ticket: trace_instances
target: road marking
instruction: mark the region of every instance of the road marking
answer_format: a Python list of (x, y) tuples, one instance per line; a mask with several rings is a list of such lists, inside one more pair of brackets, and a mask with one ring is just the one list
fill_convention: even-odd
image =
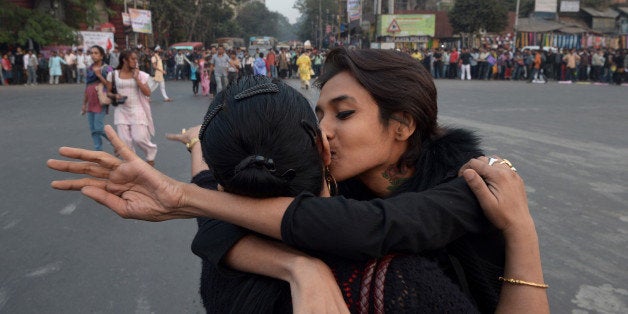
[[(609, 284), (604, 284), (598, 287), (587, 285), (581, 285), (579, 290), (572, 301), (572, 303), (576, 304), (579, 308), (583, 309), (596, 311), (596, 313), (628, 313), (628, 290), (617, 288), (617, 289)], [(577, 312), (582, 310), (573, 310)]]
[(77, 207), (78, 202), (73, 203), (69, 204), (58, 212), (61, 214), (64, 215), (69, 215), (73, 213), (73, 211), (75, 211)]
[(139, 296), (136, 300), (136, 304), (135, 314), (150, 314), (151, 310), (150, 305), (147, 299), (142, 295), (143, 296)]
[(60, 270), (62, 262), (58, 260), (58, 262), (48, 264), (31, 272), (27, 274), (26, 273), (26, 277), (38, 277), (46, 275), (50, 273), (56, 272)]
[(3, 227), (3, 230), (6, 230), (14, 227), (22, 220), (20, 219), (16, 219), (18, 220), (14, 220), (10, 222)]

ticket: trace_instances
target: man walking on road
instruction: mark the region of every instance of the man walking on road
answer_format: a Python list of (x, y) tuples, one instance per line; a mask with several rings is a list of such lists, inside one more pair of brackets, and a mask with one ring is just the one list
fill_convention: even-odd
[(161, 50), (161, 46), (155, 46), (155, 53), (151, 59), (152, 66), (154, 70), (154, 77), (151, 79), (149, 81), (151, 92), (153, 91), (158, 87), (159, 87), (165, 102), (170, 102), (173, 100), (166, 95), (165, 84), (165, 80), (164, 76), (165, 72), (163, 66), (163, 62), (160, 56)]
[(216, 89), (217, 93), (218, 93), (228, 86), (228, 81), (227, 76), (228, 78), (229, 57), (225, 53), (224, 49), (222, 46), (218, 48), (218, 53), (214, 55), (211, 60), (211, 65), (210, 69), (214, 71), (214, 78), (216, 82)]

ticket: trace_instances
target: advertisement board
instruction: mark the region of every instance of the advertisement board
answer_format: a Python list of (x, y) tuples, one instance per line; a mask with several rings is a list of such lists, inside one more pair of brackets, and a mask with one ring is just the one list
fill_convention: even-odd
[(349, 19), (349, 21), (352, 21), (361, 19), (361, 15), (362, 11), (361, 2), (360, 0), (347, 0), (347, 11)]
[(577, 1), (572, 1), (562, 0), (560, 6), (560, 12), (579, 12), (580, 10), (580, 1), (576, 0)]
[(541, 12), (556, 13), (557, 11), (557, 0), (536, 0), (535, 3), (535, 12)]
[(142, 33), (152, 34), (151, 10), (128, 9), (133, 31), (135, 32)]
[(82, 47), (85, 52), (91, 47), (95, 45), (101, 46), (107, 52), (113, 49), (114, 45), (114, 34), (110, 32), (105, 32), (83, 31), (79, 31), (78, 34), (79, 47)]
[(435, 33), (436, 18), (434, 14), (396, 14), (394, 15), (381, 15), (378, 20), (377, 36), (431, 36), (433, 37)]

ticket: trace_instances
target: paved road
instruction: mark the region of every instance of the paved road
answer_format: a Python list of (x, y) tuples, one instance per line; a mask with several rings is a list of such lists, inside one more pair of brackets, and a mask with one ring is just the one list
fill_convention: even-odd
[[(91, 147), (86, 119), (79, 115), (82, 87), (77, 85), (41, 86), (34, 87), (0, 87), (1, 164), (0, 169), (0, 313), (87, 313), (200, 313), (202, 308), (197, 292), (200, 262), (188, 249), (196, 227), (192, 220), (151, 223), (123, 220), (76, 192), (59, 192), (49, 188), (49, 181), (65, 176), (45, 168), (45, 160), (54, 156), (59, 145)], [(529, 199), (540, 237), (544, 269), (553, 313), (628, 313), (628, 185), (625, 180), (628, 173), (628, 88), (612, 86), (534, 84), (503, 82), (468, 82), (438, 80), (441, 124), (475, 129), (483, 138), (487, 153), (503, 155), (513, 161), (526, 181)], [(182, 145), (165, 140), (163, 134), (200, 122), (208, 103), (207, 98), (192, 97), (190, 82), (167, 82), (167, 89), (174, 103), (163, 103), (159, 94), (154, 95), (153, 110), (158, 136), (154, 139), (159, 147), (157, 168), (176, 179), (189, 180), (188, 154)], [(316, 91), (307, 91), (307, 96), (315, 102)]]

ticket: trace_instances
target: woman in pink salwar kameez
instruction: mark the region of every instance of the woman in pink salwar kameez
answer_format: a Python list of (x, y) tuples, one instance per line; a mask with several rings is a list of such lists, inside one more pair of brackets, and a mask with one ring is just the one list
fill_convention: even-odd
[(155, 132), (150, 105), (150, 98), (151, 91), (148, 85), (149, 75), (138, 69), (137, 55), (131, 51), (123, 51), (120, 55), (120, 60), (119, 65), (115, 71), (109, 73), (107, 77), (108, 85), (108, 90), (111, 91), (112, 83), (116, 86), (118, 97), (127, 96), (126, 101), (115, 108), (114, 117), (114, 122), (119, 136), (132, 151), (136, 151), (134, 147), (136, 144), (145, 154), (147, 162), (154, 166), (154, 162), (157, 151), (157, 145), (151, 141), (151, 136), (154, 136)]
[(201, 84), (202, 96), (207, 96), (209, 95), (210, 87), (210, 81), (209, 68), (205, 68), (206, 62), (205, 58), (201, 58), (199, 61), (199, 71), (201, 80)]

